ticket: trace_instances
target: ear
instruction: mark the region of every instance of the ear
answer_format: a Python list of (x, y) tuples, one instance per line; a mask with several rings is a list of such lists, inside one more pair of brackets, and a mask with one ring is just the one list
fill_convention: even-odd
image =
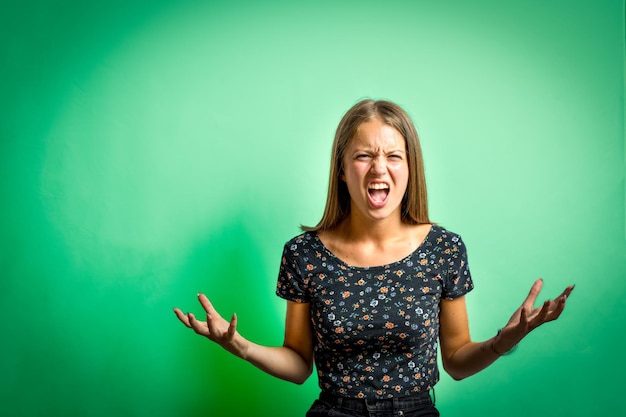
[(345, 173), (343, 169), (343, 166), (340, 166), (339, 169), (339, 173), (338, 178), (345, 183), (346, 181)]

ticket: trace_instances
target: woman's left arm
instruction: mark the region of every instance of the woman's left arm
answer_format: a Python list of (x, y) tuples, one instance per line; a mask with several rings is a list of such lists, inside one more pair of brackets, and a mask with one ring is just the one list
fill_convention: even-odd
[(574, 286), (569, 286), (555, 299), (545, 301), (541, 307), (535, 308), (534, 305), (544, 282), (540, 279), (535, 282), (523, 303), (513, 314), (504, 328), (495, 336), (483, 342), (473, 342), (470, 336), (467, 312), (464, 296), (451, 300), (441, 300), (440, 323), (440, 342), (443, 367), (456, 380), (460, 380), (483, 370), (518, 343), (530, 332), (543, 324), (557, 319), (564, 310), (566, 300), (573, 290)]

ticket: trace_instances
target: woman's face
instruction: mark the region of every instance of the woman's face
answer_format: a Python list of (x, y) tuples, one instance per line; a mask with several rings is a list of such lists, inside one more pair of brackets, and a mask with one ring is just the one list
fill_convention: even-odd
[(343, 160), (343, 174), (340, 179), (345, 181), (350, 195), (351, 205), (351, 213), (362, 215), (371, 220), (384, 219), (397, 215), (400, 219), (402, 200), (408, 185), (409, 171), (405, 141), (402, 135), (394, 128), (377, 119), (372, 119), (361, 124), (358, 128), (354, 137), (346, 150)]

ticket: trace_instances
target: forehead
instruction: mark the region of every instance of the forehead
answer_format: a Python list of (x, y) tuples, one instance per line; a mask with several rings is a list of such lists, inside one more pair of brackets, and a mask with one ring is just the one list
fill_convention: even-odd
[(348, 147), (383, 149), (394, 149), (398, 148), (405, 149), (405, 140), (401, 133), (392, 126), (383, 122), (378, 119), (374, 119), (363, 122), (359, 125)]

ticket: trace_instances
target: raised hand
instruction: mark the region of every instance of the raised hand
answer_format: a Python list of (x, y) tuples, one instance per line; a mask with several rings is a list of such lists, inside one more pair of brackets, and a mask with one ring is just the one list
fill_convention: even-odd
[(535, 303), (543, 285), (543, 279), (538, 279), (532, 286), (528, 295), (522, 304), (513, 314), (493, 344), (494, 349), (503, 353), (511, 349), (529, 333), (533, 330), (545, 323), (558, 319), (565, 307), (566, 301), (575, 287), (569, 285), (559, 296), (554, 299), (545, 301), (541, 307), (535, 307)]
[(207, 297), (203, 294), (198, 294), (198, 299), (206, 313), (206, 321), (199, 320), (191, 313), (184, 314), (180, 309), (175, 308), (174, 312), (178, 318), (185, 326), (194, 330), (194, 332), (215, 342), (230, 352), (241, 357), (245, 356), (246, 345), (237, 332), (237, 317), (234, 313), (229, 321), (225, 320), (215, 309)]

